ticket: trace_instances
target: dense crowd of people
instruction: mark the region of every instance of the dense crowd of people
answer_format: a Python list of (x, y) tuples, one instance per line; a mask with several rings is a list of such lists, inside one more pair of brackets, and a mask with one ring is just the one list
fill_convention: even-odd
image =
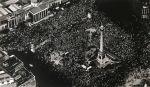
[[(84, 31), (87, 29), (93, 27), (96, 29), (96, 32), (93, 34), (91, 43), (97, 47), (99, 50), (99, 40), (100, 36), (99, 31), (99, 27), (103, 24), (105, 28), (104, 31), (104, 46), (106, 50), (112, 53), (117, 56), (118, 56), (119, 60), (126, 61), (131, 59), (135, 56), (135, 52), (134, 48), (136, 44), (133, 42), (133, 38), (132, 35), (127, 34), (123, 29), (116, 25), (108, 18), (102, 13), (98, 13), (97, 11), (93, 10), (88, 10), (94, 8), (92, 7), (88, 7), (87, 9), (87, 6), (93, 6), (88, 2), (84, 2), (84, 0), (82, 2), (82, 3), (72, 5), (71, 7), (67, 8), (65, 8), (65, 10), (57, 12), (58, 13), (54, 16), (37, 24), (30, 27), (23, 25), (18, 26), (14, 31), (11, 31), (6, 35), (0, 38), (0, 45), (3, 49), (8, 50), (16, 50), (21, 51), (26, 50), (31, 48), (31, 44), (34, 44), (36, 46), (46, 40), (50, 40), (51, 41), (45, 44), (41, 47), (37, 49), (36, 48), (36, 52), (40, 53), (40, 58), (45, 60), (45, 61), (49, 62), (50, 58), (49, 56), (52, 51), (60, 51), (69, 52), (69, 55), (64, 56), (63, 62), (64, 62), (63, 67), (59, 66), (54, 66), (56, 67), (58, 71), (63, 72), (69, 79), (73, 79), (73, 84), (74, 84), (78, 87), (99, 87), (97, 86), (106, 87), (110, 87), (111, 84), (107, 84), (107, 82), (115, 82), (115, 78), (111, 79), (110, 80), (105, 82), (104, 80), (108, 79), (108, 77), (115, 77), (113, 72), (110, 72), (110, 70), (102, 70), (97, 68), (93, 68), (93, 70), (86, 72), (80, 67), (80, 63), (79, 62), (84, 59), (85, 53), (87, 51), (88, 43), (88, 32)], [(90, 19), (86, 16), (89, 11), (92, 15)], [(89, 3), (87, 4), (84, 3)]]

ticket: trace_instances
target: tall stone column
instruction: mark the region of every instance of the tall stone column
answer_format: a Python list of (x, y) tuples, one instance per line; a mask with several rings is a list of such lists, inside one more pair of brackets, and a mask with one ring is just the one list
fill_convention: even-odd
[(100, 53), (100, 64), (103, 64), (103, 59), (104, 55), (103, 48), (103, 31), (104, 27), (105, 26), (101, 25), (100, 30), (100, 51), (99, 49)]
[(38, 14), (36, 14), (36, 23), (38, 20)]
[(42, 11), (42, 18), (46, 16), (44, 16), (44, 11)]
[(38, 22), (41, 18), (40, 17), (40, 13), (38, 13)]
[(11, 26), (11, 20), (9, 20), (9, 29)]
[(103, 31), (101, 31), (100, 34), (100, 52), (103, 52)]
[(33, 22), (35, 22), (35, 15), (33, 15), (32, 23)]
[(7, 26), (8, 29), (10, 25), (9, 20), (8, 19)]
[(42, 19), (43, 18), (42, 14), (43, 12), (44, 11), (40, 12), (40, 19)]
[(47, 16), (46, 11), (45, 9), (44, 14), (44, 16)]
[(36, 20), (36, 15), (33, 15), (33, 22), (37, 21)]
[(13, 18), (13, 26), (12, 27), (16, 26), (15, 25), (15, 20)]
[(45, 16), (47, 16), (47, 12), (48, 10), (47, 8), (44, 12)]

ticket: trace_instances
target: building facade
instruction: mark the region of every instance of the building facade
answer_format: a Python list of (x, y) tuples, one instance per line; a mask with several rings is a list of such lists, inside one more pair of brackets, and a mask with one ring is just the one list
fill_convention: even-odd
[(24, 66), (23, 62), (17, 58), (17, 57), (13, 55), (9, 56), (7, 53), (7, 52), (0, 50), (0, 87), (36, 87), (36, 83), (35, 76), (31, 73), (33, 72), (28, 71)]
[(150, 34), (150, 0), (140, 0), (141, 2), (141, 15), (142, 23), (146, 28), (149, 34)]
[(150, 0), (141, 0), (141, 6), (142, 4), (141, 11), (141, 17), (144, 21), (145, 20), (149, 21), (150, 19)]
[(139, 19), (143, 26), (145, 26), (145, 30), (147, 30), (147, 31), (150, 35), (150, 0), (131, 0), (132, 2), (132, 8), (134, 13), (138, 19)]
[(0, 30), (2, 30), (6, 28), (7, 28), (8, 18), (9, 20), (10, 16), (9, 14), (12, 12), (7, 8), (3, 7), (2, 3), (0, 6)]
[(26, 2), (23, 1), (25, 0), (13, 0), (13, 2), (10, 0), (7, 1), (0, 4), (0, 31), (7, 28), (12, 28), (17, 27), (18, 24), (22, 22), (30, 22), (32, 24), (38, 23), (40, 21), (49, 15), (51, 14), (49, 14), (50, 12), (50, 8), (54, 8), (60, 5), (60, 4), (68, 2), (70, 0), (29, 0)]
[(37, 7), (32, 8), (29, 12), (29, 16), (31, 19), (31, 23), (33, 23), (33, 24), (40, 21), (41, 20), (47, 16), (48, 16), (48, 6), (46, 4), (42, 4)]
[(13, 77), (11, 76), (1, 69), (0, 70), (0, 87), (16, 87), (17, 85)]
[(132, 6), (133, 11), (137, 16), (138, 17), (144, 20), (150, 20), (150, 0), (131, 0)]

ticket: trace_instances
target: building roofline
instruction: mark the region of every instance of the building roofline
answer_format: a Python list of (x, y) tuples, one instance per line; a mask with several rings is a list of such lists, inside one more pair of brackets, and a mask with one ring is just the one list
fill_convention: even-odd
[(44, 10), (48, 9), (48, 7), (46, 7), (46, 8), (38, 12), (34, 13), (30, 10), (28, 11), (30, 12), (34, 15), (35, 15), (43, 11)]

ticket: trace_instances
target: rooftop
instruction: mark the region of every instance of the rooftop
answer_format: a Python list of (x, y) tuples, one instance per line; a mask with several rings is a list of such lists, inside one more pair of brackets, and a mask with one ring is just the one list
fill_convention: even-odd
[(0, 52), (0, 64), (1, 64), (6, 60), (10, 57), (6, 55), (5, 52), (1, 51)]
[(1, 85), (10, 84), (14, 82), (14, 78), (4, 71), (0, 68), (0, 87)]
[(6, 8), (0, 8), (0, 13), (3, 17), (3, 15), (8, 15), (6, 14), (12, 13)]
[(20, 69), (17, 67), (23, 66), (23, 62), (19, 60), (16, 56), (12, 55), (12, 56), (7, 55), (5, 52), (1, 51), (0, 52), (1, 56), (0, 61), (0, 68), (1, 68), (6, 71), (10, 73), (8, 74), (12, 74), (18, 69)]
[(26, 4), (30, 3), (31, 0), (20, 0), (21, 3)]
[(44, 2), (52, 2), (57, 1), (59, 0), (41, 0)]
[(48, 8), (46, 4), (42, 4), (37, 7), (35, 7), (30, 10), (32, 14), (35, 14), (40, 12), (47, 8)]
[(11, 4), (8, 8), (13, 12), (14, 12), (18, 10), (22, 8), (20, 7), (16, 4)]
[(0, 59), (4, 57), (5, 56), (3, 52), (0, 51)]
[(4, 8), (0, 7), (0, 21), (6, 20), (9, 16), (9, 14), (12, 12), (6, 8)]
[(7, 77), (11, 75), (6, 74), (4, 70), (3, 72), (2, 68), (0, 71), (0, 79), (3, 77)]
[[(0, 80), (4, 78), (2, 77), (8, 77), (12, 78), (13, 76), (13, 80), (14, 78), (16, 83), (17, 81), (17, 85), (21, 85), (26, 82), (30, 80), (33, 80), (34, 76), (32, 73), (27, 70), (24, 66), (20, 66), (17, 71), (14, 71), (14, 69), (18, 67), (19, 64), (23, 64), (23, 62), (19, 60), (16, 56), (12, 55), (12, 56), (7, 55), (5, 52), (0, 50), (0, 59), (3, 59), (3, 61), (0, 60), (0, 73)], [(6, 59), (5, 60), (5, 56), (10, 57)], [(3, 75), (1, 75), (1, 74), (5, 74)], [(6, 72), (8, 73), (5, 73)]]
[(3, 21), (9, 18), (11, 16), (7, 15), (2, 16), (0, 17), (0, 21)]
[(2, 7), (4, 5), (0, 3), (0, 7)]
[(14, 71), (15, 68), (21, 64), (23, 65), (22, 62), (18, 59), (16, 58), (18, 57), (13, 56), (15, 57), (10, 57), (8, 60), (4, 61), (2, 65), (1, 66), (6, 69), (6, 70), (10, 72)]
[(8, 0), (3, 3), (7, 6), (15, 3), (19, 1), (20, 0)]
[(15, 73), (13, 77), (14, 77), (18, 84), (19, 85), (23, 84), (25, 82), (33, 78), (32, 72), (31, 74), (26, 68), (21, 68), (20, 70)]
[(37, 3), (37, 0), (31, 0), (31, 2), (36, 3)]

